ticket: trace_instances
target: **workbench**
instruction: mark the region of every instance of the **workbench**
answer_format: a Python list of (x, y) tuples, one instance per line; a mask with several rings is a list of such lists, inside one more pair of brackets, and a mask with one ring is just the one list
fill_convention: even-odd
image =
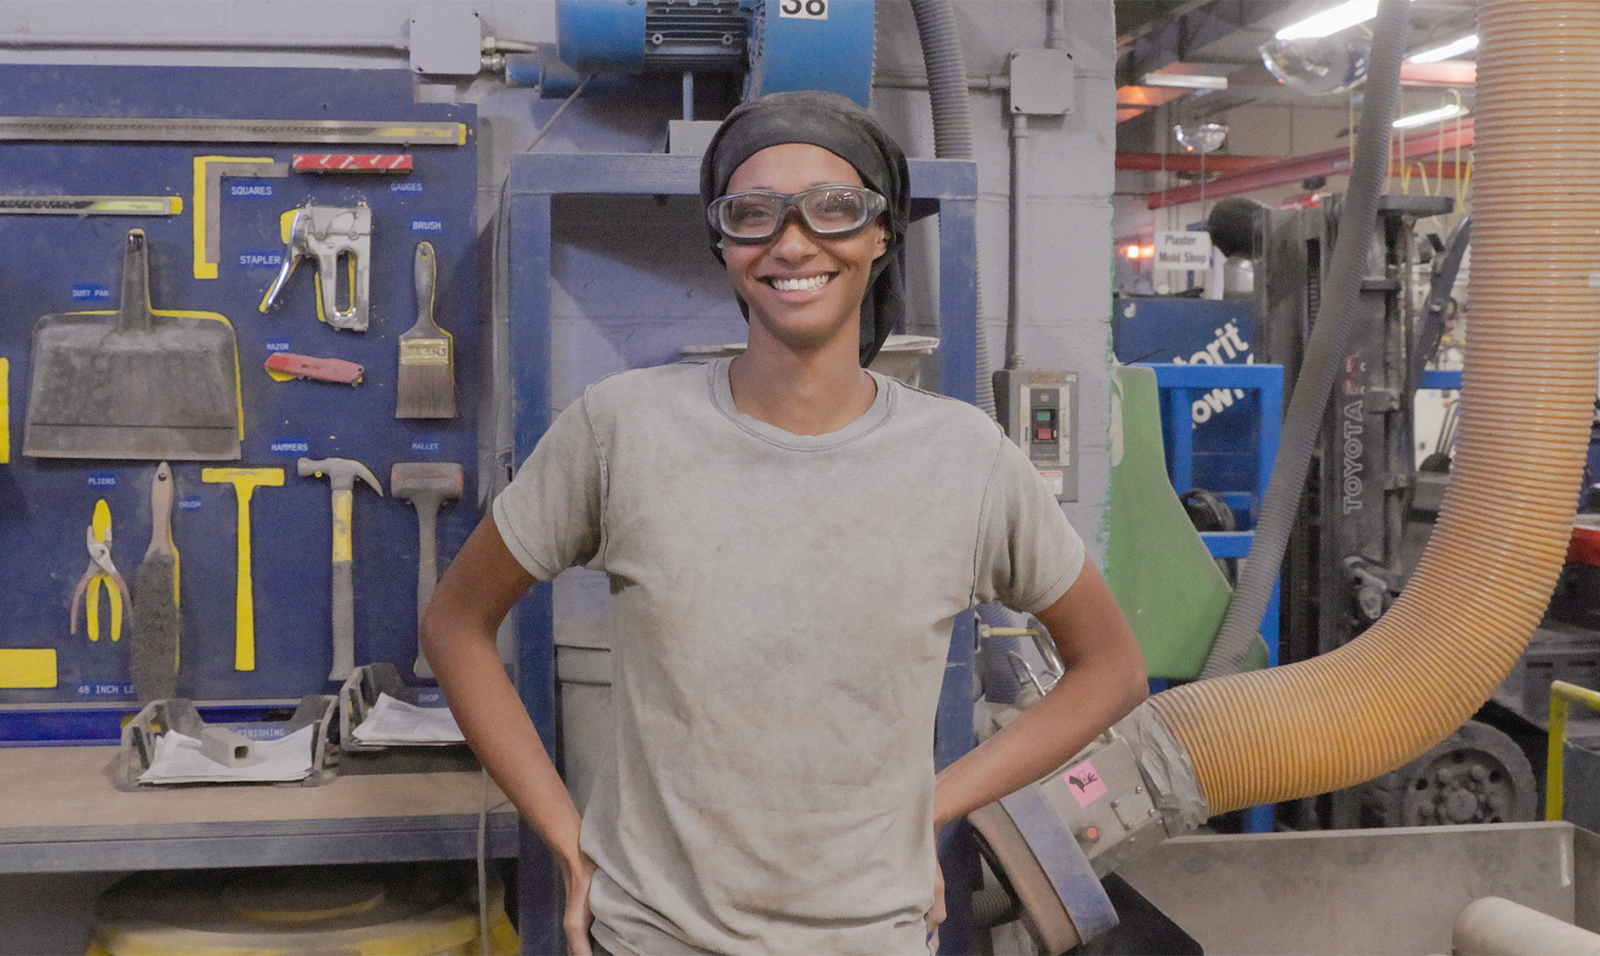
[[(469, 771), (338, 775), (320, 786), (272, 785), (205, 785), (122, 792), (112, 786), (110, 772), (117, 747), (0, 748), (0, 874), (348, 863), (378, 863), (475, 858), (480, 814), (486, 792), (482, 774)], [(516, 856), (518, 816), (492, 782), (488, 786), (487, 854), (491, 859)]]
[[(479, 811), (485, 798), (482, 774), (470, 771), (337, 775), (320, 786), (238, 785), (189, 786), (124, 793), (113, 788), (109, 772), (118, 747), (0, 747), (0, 955), (11, 956), (44, 952), (82, 952), (94, 924), (94, 905), (102, 893), (132, 871), (328, 864), (382, 864), (471, 859), (477, 855)], [(489, 785), (486, 853), (492, 861), (516, 856), (518, 821), (502, 793)]]

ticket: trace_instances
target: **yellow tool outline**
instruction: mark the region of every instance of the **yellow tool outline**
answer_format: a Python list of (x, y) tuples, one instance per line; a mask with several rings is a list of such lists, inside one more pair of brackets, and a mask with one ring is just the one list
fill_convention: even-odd
[(47, 196), (7, 195), (0, 197), (0, 215), (36, 214), (55, 215), (157, 215), (164, 216), (181, 214), (184, 205), (181, 197), (173, 196), (54, 195)]
[[(202, 481), (208, 483), (226, 483), (233, 487), (237, 503), (236, 535), (237, 545), (236, 574), (235, 671), (253, 671), (256, 666), (250, 504), (256, 486), (282, 487), (285, 474), (282, 468), (259, 468), (209, 467), (202, 470)], [(237, 479), (249, 479), (242, 485)]]
[(212, 249), (219, 241), (220, 222), (212, 224), (209, 217), (220, 215), (221, 196), (220, 183), (225, 176), (242, 176), (260, 178), (282, 178), (288, 176), (288, 164), (276, 161), (271, 157), (237, 157), (208, 155), (193, 157), (193, 180), (194, 196), (192, 218), (193, 246), (193, 274), (195, 279), (217, 279), (219, 262), (212, 260)]
[(0, 356), (0, 464), (9, 463), (10, 459), (9, 392), (9, 360)]
[(112, 520), (108, 503), (102, 498), (96, 503), (92, 521), (86, 532), (86, 543), (90, 558), (89, 565), (75, 590), (70, 613), (69, 634), (76, 634), (77, 609), (81, 603), (85, 607), (86, 631), (89, 641), (98, 642), (101, 635), (99, 608), (101, 590), (107, 590), (111, 603), (111, 620), (110, 633), (112, 642), (120, 641), (124, 606), (131, 603), (126, 583), (115, 567), (110, 554), (112, 539)]
[(0, 648), (0, 689), (44, 689), (57, 687), (58, 681), (57, 656), (55, 648)]

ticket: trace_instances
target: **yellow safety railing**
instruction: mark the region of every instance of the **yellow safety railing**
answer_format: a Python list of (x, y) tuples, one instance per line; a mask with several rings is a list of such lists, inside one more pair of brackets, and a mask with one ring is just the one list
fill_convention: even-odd
[(1566, 725), (1570, 703), (1576, 702), (1600, 711), (1600, 692), (1555, 679), (1551, 685), (1548, 736), (1546, 820), (1554, 821), (1562, 819), (1564, 807), (1564, 750), (1566, 739)]

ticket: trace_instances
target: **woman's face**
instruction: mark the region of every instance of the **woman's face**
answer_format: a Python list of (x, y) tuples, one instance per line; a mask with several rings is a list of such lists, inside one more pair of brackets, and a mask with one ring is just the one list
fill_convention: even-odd
[[(797, 351), (811, 351), (845, 339), (852, 357), (858, 352), (861, 304), (869, 283), (872, 263), (888, 249), (882, 224), (874, 221), (855, 234), (840, 238), (823, 238), (809, 232), (793, 211), (774, 237), (754, 245), (725, 241), (722, 253), (733, 288), (749, 307), (751, 348), (758, 348), (760, 339), (770, 339)], [(762, 189), (787, 194), (826, 184), (864, 185), (854, 166), (830, 151), (811, 144), (791, 143), (768, 147), (753, 154), (732, 173), (726, 192)]]

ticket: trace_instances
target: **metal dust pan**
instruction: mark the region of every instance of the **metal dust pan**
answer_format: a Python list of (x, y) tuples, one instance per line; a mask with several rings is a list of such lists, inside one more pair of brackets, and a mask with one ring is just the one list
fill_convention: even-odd
[(132, 229), (126, 239), (119, 310), (45, 315), (34, 325), (31, 380), (22, 453), (36, 457), (162, 460), (237, 460), (240, 456), (243, 423), (236, 339), (230, 322), (217, 313), (152, 309), (149, 296), (148, 244), (143, 229)]

